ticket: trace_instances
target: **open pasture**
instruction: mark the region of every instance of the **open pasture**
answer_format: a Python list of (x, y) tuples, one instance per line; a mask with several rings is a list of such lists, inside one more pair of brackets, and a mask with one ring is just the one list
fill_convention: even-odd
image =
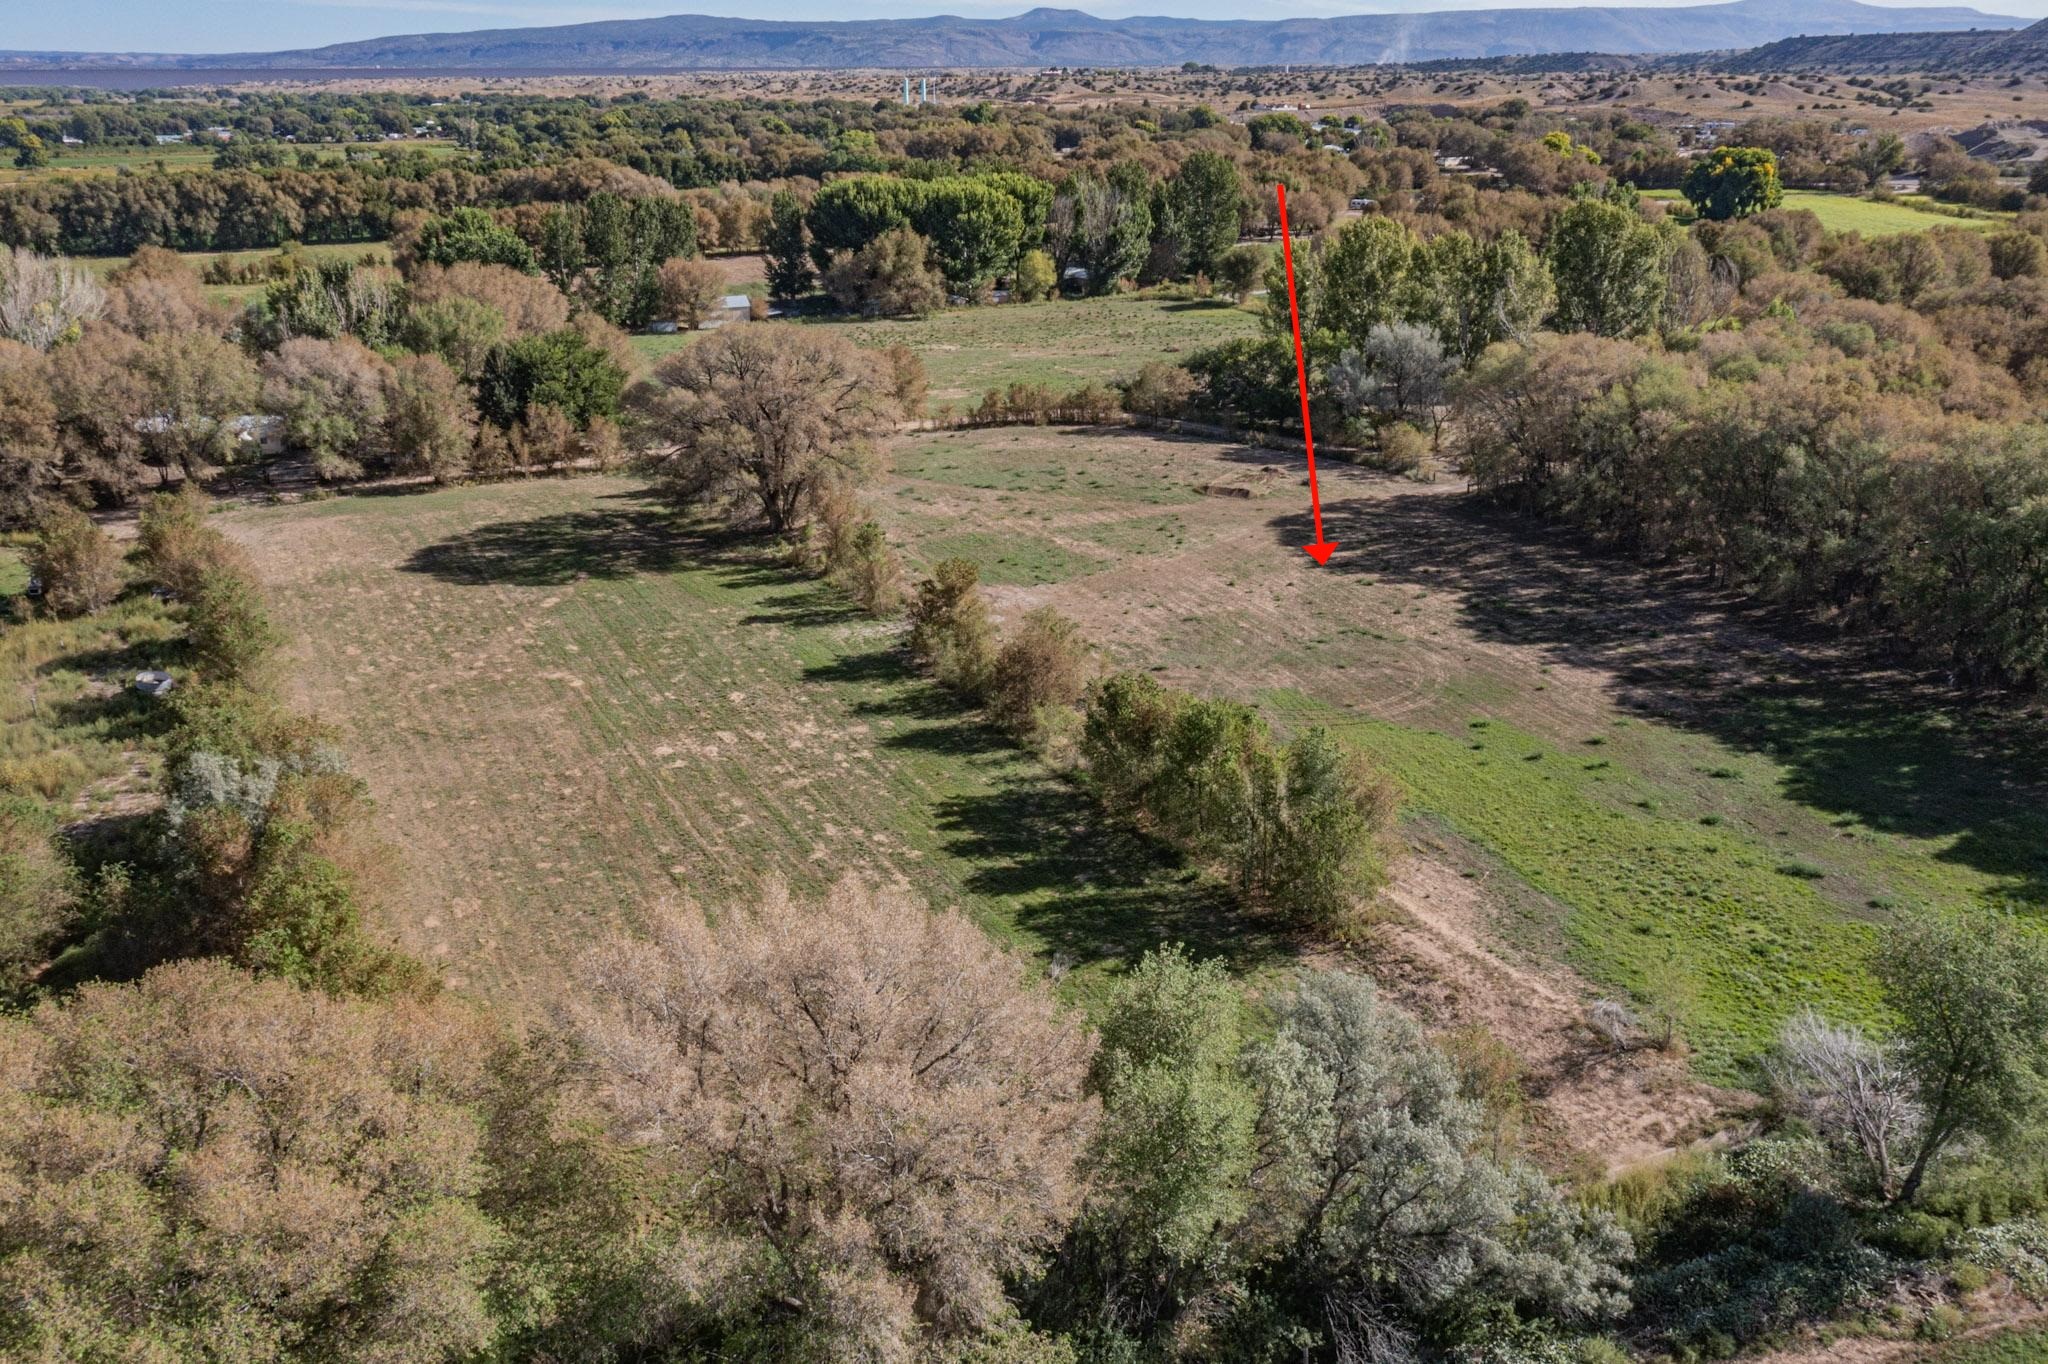
[(1254, 965), (1282, 950), (1210, 883), (1094, 818), (1089, 801), (909, 670), (888, 632), (822, 586), (785, 570), (767, 545), (682, 524), (623, 479), (500, 485), (235, 513), (225, 523), (256, 552), (281, 618), (294, 637), (299, 699), (342, 726), (345, 747), (377, 793), (384, 832), (408, 854), (397, 936), (458, 983), (547, 999), (580, 946), (661, 898), (690, 894), (714, 906), (774, 875), (811, 889), (850, 869), (910, 883), (930, 904), (960, 906), (998, 934), (1072, 970), (1068, 988), (1085, 998), (1121, 963), (1156, 941), (1181, 939)]
[[(1128, 432), (1011, 428), (906, 437), (875, 502), (915, 568), (952, 553), (982, 561), (1003, 616), (1049, 601), (1079, 619), (1110, 660), (1194, 689), (1258, 700), (1282, 726), (1330, 723), (1406, 788), (1416, 875), (1450, 868), (1503, 944), (1685, 1017), (1704, 1075), (1735, 1080), (1784, 1014), (1809, 1001), (1850, 1019), (1876, 1016), (1866, 959), (1873, 923), (1905, 904), (2038, 906), (2048, 899), (2048, 803), (2016, 737), (1981, 733), (1970, 715), (1809, 643), (1682, 579), (1659, 579), (1484, 510), (1457, 493), (1334, 465), (1323, 485), (1337, 559), (1320, 571), (1296, 547), (1308, 537), (1298, 470), (1273, 478), (1274, 452)], [(765, 545), (680, 524), (622, 479), (504, 485), (239, 512), (227, 522), (256, 552), (296, 643), (301, 699), (339, 722), (412, 869), (400, 936), (459, 981), (542, 990), (577, 943), (663, 894), (718, 898), (772, 873), (811, 883), (850, 867), (897, 878), (1075, 971), (1084, 998), (1112, 966), (1152, 942), (1184, 937), (1259, 962), (1279, 949), (1200, 878), (1102, 825), (1087, 801), (908, 672), (889, 632), (779, 565)], [(1202, 496), (1198, 486), (1252, 476), (1269, 490), (1246, 500)]]
[[(1876, 1007), (1864, 962), (1873, 926), (1894, 905), (2040, 906), (2048, 900), (2048, 802), (2015, 794), (2045, 790), (2038, 735), (1986, 732), (1952, 704), (1814, 643), (1790, 643), (1786, 626), (1683, 578), (1644, 574), (1552, 533), (1493, 515), (1449, 486), (1421, 486), (1337, 464), (1323, 478), (1327, 533), (1343, 547), (1325, 571), (1296, 548), (1311, 537), (1299, 468), (1252, 500), (1201, 497), (1195, 488), (1270, 467), (1276, 453), (1127, 433), (1014, 429), (932, 434), (901, 442), (884, 510), (914, 553), (972, 527), (996, 560), (995, 597), (1012, 610), (1047, 601), (1074, 615), (1121, 666), (1152, 668), (1169, 683), (1259, 701), (1283, 725), (1331, 724), (1402, 782), (1418, 829), (1447, 834), (1485, 861), (1505, 936), (1562, 955), (1596, 984), (1685, 1014), (1706, 1074), (1732, 1080), (1788, 1011), (1806, 1002), (1868, 1020)], [(1046, 566), (1034, 583), (1009, 586), (1025, 558)], [(1094, 561), (1075, 572), (1056, 554)]]
[[(1900, 196), (1886, 203), (1852, 195), (1808, 190), (1786, 190), (1781, 207), (1813, 212), (1826, 230), (1833, 232), (1857, 232), (1866, 237), (1888, 236), (1946, 226), (1988, 231), (2007, 220), (2008, 215), (1944, 204), (1922, 196)], [(1675, 204), (1683, 217), (1691, 213), (1679, 190), (1644, 190), (1643, 197)]]
[[(1258, 313), (1223, 300), (1191, 300), (1149, 296), (1115, 296), (948, 309), (927, 318), (857, 321), (821, 317), (807, 324), (831, 328), (863, 346), (907, 345), (924, 359), (930, 379), (929, 405), (934, 412), (971, 409), (988, 389), (1020, 382), (1046, 384), (1063, 391), (1088, 383), (1106, 383), (1135, 372), (1145, 361), (1173, 357), (1252, 333), (1258, 325)], [(635, 336), (632, 342), (649, 366), (695, 339), (691, 333), (665, 336)]]

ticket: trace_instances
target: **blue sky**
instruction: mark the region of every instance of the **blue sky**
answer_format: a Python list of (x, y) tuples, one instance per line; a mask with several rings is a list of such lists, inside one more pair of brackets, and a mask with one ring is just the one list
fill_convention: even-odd
[[(211, 52), (266, 51), (393, 34), (568, 23), (590, 20), (646, 17), (685, 12), (800, 19), (906, 17), (943, 12), (1001, 17), (1032, 7), (1029, 0), (778, 0), (773, 4), (698, 0), (373, 0), (0, 0), (0, 50)], [(1058, 1), (1106, 17), (1164, 13), (1207, 18), (1270, 18), (1324, 14), (1510, 5), (1523, 0), (1275, 0), (1247, 6), (1242, 0), (1107, 0), (1094, 4)], [(2036, 17), (2048, 14), (2048, 0), (1977, 0), (1973, 7), (1990, 12)], [(1613, 4), (1696, 3), (1700, 0), (1607, 0)], [(1527, 0), (1554, 6), (1571, 0)]]

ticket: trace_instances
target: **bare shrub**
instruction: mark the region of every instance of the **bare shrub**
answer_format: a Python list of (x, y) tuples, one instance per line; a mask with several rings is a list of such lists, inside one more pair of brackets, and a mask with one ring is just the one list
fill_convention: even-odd
[(1634, 1046), (1640, 1041), (1642, 1030), (1639, 1018), (1626, 1004), (1612, 999), (1602, 999), (1591, 1006), (1586, 1015), (1586, 1025), (1601, 1041), (1614, 1050), (1624, 1050)]
[(381, 462), (386, 454), (386, 423), (392, 366), (360, 342), (344, 336), (333, 340), (295, 337), (263, 362), (263, 403), (268, 410), (284, 419), (287, 440), (310, 457), (317, 475), (324, 479), (359, 477), (368, 463)]
[(1183, 418), (1193, 406), (1200, 386), (1193, 375), (1183, 367), (1153, 360), (1145, 364), (1137, 374), (1123, 383), (1123, 407), (1132, 413), (1163, 418)]
[(208, 499), (194, 481), (187, 480), (175, 494), (162, 493), (151, 496), (138, 518), (138, 537), (143, 559), (157, 583), (175, 596), (188, 600), (195, 596), (209, 573), (224, 569), (251, 572), (244, 551), (208, 522)]
[(571, 314), (570, 301), (549, 280), (498, 265), (460, 262), (447, 267), (424, 265), (411, 276), (410, 297), (415, 307), (466, 298), (494, 310), (504, 320), (506, 335), (511, 338), (545, 335), (568, 325)]
[(930, 380), (921, 357), (908, 346), (898, 342), (885, 348), (881, 353), (890, 371), (892, 392), (902, 417), (910, 419), (919, 418), (924, 414)]
[(957, 913), (931, 914), (903, 893), (845, 880), (821, 903), (802, 903), (774, 884), (754, 906), (728, 908), (712, 919), (694, 905), (655, 911), (647, 939), (616, 938), (590, 958), (575, 1021), (621, 1131), (667, 1158), (692, 1182), (694, 1209), (768, 1240), (778, 1254), (758, 1264), (777, 1280), (769, 1288), (831, 1357), (910, 1360), (927, 1338), (966, 1335), (993, 1321), (1004, 1308), (1003, 1277), (1027, 1268), (1075, 1214), (1081, 1191), (1074, 1169), (1094, 1120), (1094, 1102), (1083, 1095), (1090, 1043), (1042, 988), (1025, 985), (1023, 966)]
[(385, 378), (386, 431), (385, 438), (393, 466), (400, 471), (429, 474), (437, 482), (446, 483), (467, 471), (479, 421), (470, 389), (438, 354), (401, 356)]
[(905, 225), (886, 231), (856, 251), (844, 252), (834, 259), (824, 275), (825, 288), (842, 308), (868, 316), (924, 316), (944, 306), (947, 297), (943, 279), (928, 265), (929, 246), (911, 227)]
[(0, 337), (46, 351), (64, 339), (75, 336), (84, 323), (100, 317), (105, 307), (105, 292), (88, 270), (69, 261), (43, 256), (19, 247), (0, 250)]
[(1809, 1008), (1787, 1019), (1765, 1067), (1775, 1093), (1789, 1111), (1809, 1122), (1824, 1139), (1858, 1159), (1873, 1188), (1887, 1199), (1897, 1193), (1901, 1161), (1908, 1159), (1924, 1119), (1912, 1077), (1891, 1046), (1874, 1040), (1854, 1026), (1836, 1026)]
[(171, 1358), (211, 1354), (251, 1361), (312, 1357), (417, 1364), (484, 1351), (495, 1332), (487, 1294), (500, 1234), (479, 1204), (488, 1175), (480, 1117), (496, 1033), (477, 1016), (453, 1008), (343, 1000), (202, 960), (161, 967), (132, 985), (89, 984), (63, 1002), (0, 1023), (0, 1242), (7, 1250), (10, 1325), (57, 1357)]

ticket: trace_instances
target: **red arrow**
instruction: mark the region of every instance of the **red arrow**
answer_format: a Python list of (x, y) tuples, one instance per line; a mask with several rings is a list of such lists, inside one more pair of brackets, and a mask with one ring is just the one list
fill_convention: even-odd
[(1320, 565), (1326, 565), (1337, 545), (1324, 539), (1310, 416), (1310, 401), (1291, 250), (1291, 234), (1288, 227), (1285, 186), (1276, 185), (1277, 197), (1298, 380), (1315, 536), (1315, 542), (1302, 548)]

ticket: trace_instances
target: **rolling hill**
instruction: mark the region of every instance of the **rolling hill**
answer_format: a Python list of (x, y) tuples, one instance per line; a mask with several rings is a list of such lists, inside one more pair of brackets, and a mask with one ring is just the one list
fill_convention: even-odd
[(2023, 29), (1996, 31), (1894, 33), (1799, 37), (1763, 45), (1717, 63), (1720, 69), (1738, 73), (1820, 70), (1839, 73), (1888, 73), (2035, 74), (2048, 72), (2048, 20)]

